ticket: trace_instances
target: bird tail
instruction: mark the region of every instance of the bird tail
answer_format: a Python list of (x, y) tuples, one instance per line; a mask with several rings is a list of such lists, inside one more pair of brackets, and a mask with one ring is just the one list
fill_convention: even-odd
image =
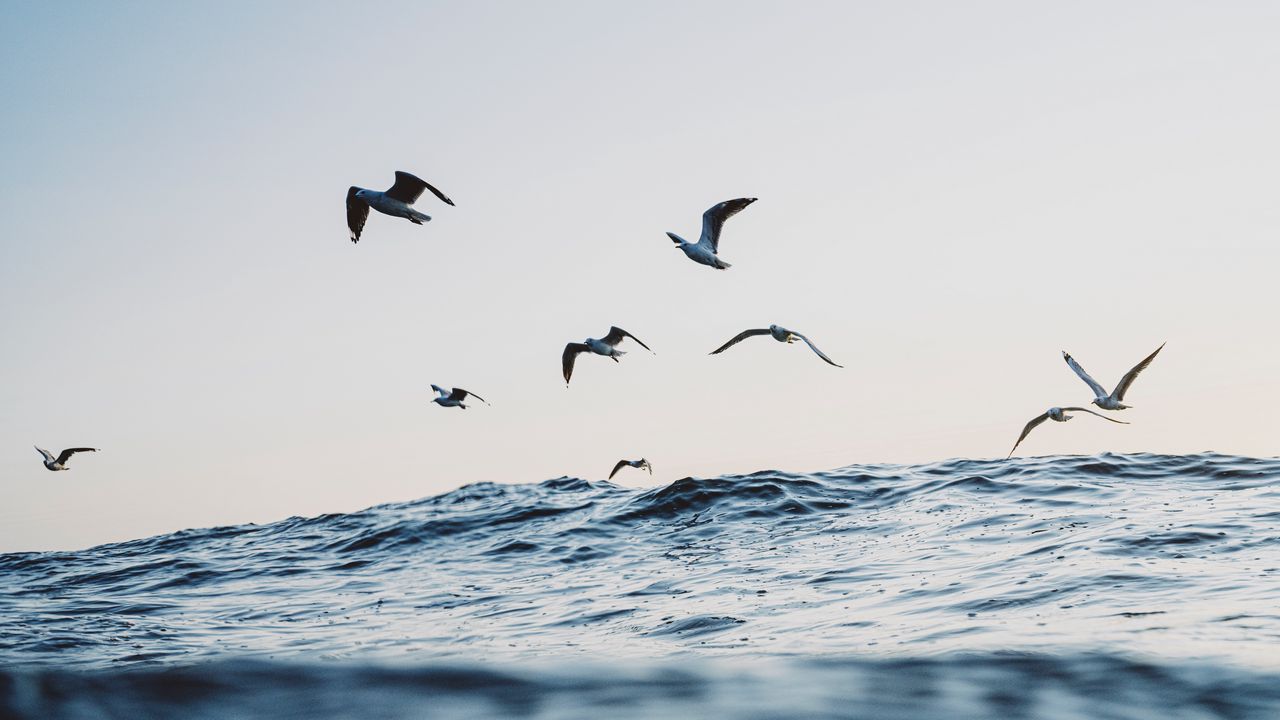
[(410, 210), (409, 220), (415, 224), (422, 225), (423, 223), (431, 220), (431, 216), (425, 214), (414, 210)]
[(623, 355), (627, 354), (626, 351), (622, 351), (620, 350), (614, 349), (611, 356), (615, 362), (618, 362), (618, 358)]
[(726, 262), (722, 260), (717, 257), (716, 262), (714, 267), (721, 270), (730, 268), (731, 264)]

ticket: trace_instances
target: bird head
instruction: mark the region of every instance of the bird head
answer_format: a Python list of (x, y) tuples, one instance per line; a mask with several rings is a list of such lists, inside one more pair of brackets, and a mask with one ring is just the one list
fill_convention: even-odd
[(355, 194), (355, 197), (361, 200), (366, 200), (367, 202), (368, 197), (367, 195), (368, 191), (363, 189), (359, 189)]

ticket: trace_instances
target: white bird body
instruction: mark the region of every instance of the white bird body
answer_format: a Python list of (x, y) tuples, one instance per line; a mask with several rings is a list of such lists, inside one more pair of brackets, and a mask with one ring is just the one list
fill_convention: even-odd
[(454, 202), (436, 188), (412, 174), (401, 171), (395, 171), (395, 182), (391, 188), (386, 191), (378, 191), (352, 186), (348, 190), (346, 202), (348, 230), (351, 241), (356, 244), (359, 240), (371, 208), (383, 214), (406, 219), (419, 225), (431, 220), (430, 216), (415, 210), (412, 206), (425, 190), (429, 190), (444, 203), (453, 206)]
[(51, 471), (65, 471), (70, 469), (66, 465), (74, 454), (82, 452), (97, 452), (97, 448), (72, 448), (64, 449), (56, 458), (49, 452), (35, 445), (35, 449), (43, 456), (43, 463), (46, 468)]
[(409, 204), (391, 197), (384, 192), (366, 189), (358, 189), (354, 196), (362, 200), (372, 209), (387, 215), (408, 219), (416, 224), (420, 224), (431, 220), (431, 217), (414, 209)]
[(768, 335), (777, 341), (789, 344), (793, 343), (797, 340), (803, 341), (810, 349), (824, 361), (836, 367), (844, 367), (835, 362), (816, 347), (813, 342), (804, 335), (787, 329), (772, 323), (767, 329), (750, 329), (742, 332), (711, 353), (718, 354), (749, 337), (760, 335)]
[(1066, 413), (1075, 412), (1082, 412), (1091, 414), (1114, 423), (1123, 424), (1128, 424), (1127, 422), (1113, 419), (1082, 407), (1051, 407), (1044, 413), (1028, 422), (1025, 426), (1006, 459), (1011, 456), (1016, 449), (1034, 428), (1048, 420), (1052, 420), (1056, 422), (1065, 422), (1071, 420), (1072, 416)]
[(1123, 410), (1132, 407), (1123, 403), (1124, 397), (1138, 375), (1145, 370), (1164, 347), (1163, 344), (1126, 373), (1112, 391), (1108, 393), (1102, 385), (1092, 378), (1074, 358), (1065, 351), (1062, 352), (1063, 358), (1070, 368), (1088, 385), (1095, 395), (1095, 399), (1090, 402), (1105, 410)]
[(722, 202), (704, 212), (702, 230), (698, 243), (691, 243), (673, 233), (667, 232), (668, 236), (687, 257), (695, 262), (717, 269), (726, 269), (732, 266), (718, 257), (718, 242), (724, 222), (757, 200), (756, 198), (741, 198)]
[(619, 460), (614, 467), (609, 476), (611, 480), (617, 472), (624, 467), (631, 467), (646, 470), (652, 475), (653, 474), (652, 465), (644, 458), (637, 460)]
[(689, 243), (676, 235), (669, 233), (667, 234), (677, 243), (677, 247), (684, 252), (687, 257), (695, 262), (717, 269), (728, 269), (732, 265), (720, 259), (712, 249), (700, 243)]
[(608, 334), (601, 338), (588, 338), (580, 343), (570, 343), (566, 345), (562, 354), (562, 371), (567, 387), (569, 383), (578, 354), (587, 352), (612, 358), (615, 362), (619, 362), (619, 358), (627, 353), (615, 347), (625, 338), (630, 338), (642, 347), (652, 352), (650, 348), (632, 334), (616, 326), (612, 326)]
[(589, 338), (583, 341), (583, 343), (591, 353), (615, 358), (626, 354), (626, 352), (620, 350), (601, 339)]
[(431, 388), (437, 393), (437, 397), (431, 401), (443, 407), (458, 407), (465, 410), (468, 407), (462, 402), (469, 397), (473, 397), (488, 404), (486, 400), (476, 394), (460, 388), (454, 388), (447, 390), (439, 386), (432, 384)]

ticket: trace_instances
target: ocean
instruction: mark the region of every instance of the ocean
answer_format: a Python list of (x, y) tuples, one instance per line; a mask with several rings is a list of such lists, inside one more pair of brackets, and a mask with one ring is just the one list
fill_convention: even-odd
[(1280, 718), (1280, 460), (1205, 454), (1177, 456), (1137, 454), (950, 461), (921, 465), (856, 465), (821, 473), (758, 472), (749, 475), (680, 479), (664, 487), (640, 489), (568, 477), (529, 484), (474, 484), (442, 495), (350, 513), (172, 533), (79, 551), (0, 554), (0, 718), (838, 718), (891, 719)]

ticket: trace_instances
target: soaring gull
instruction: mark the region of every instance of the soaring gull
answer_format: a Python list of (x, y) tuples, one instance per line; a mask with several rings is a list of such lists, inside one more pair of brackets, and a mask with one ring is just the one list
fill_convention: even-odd
[(460, 388), (454, 388), (447, 390), (432, 383), (431, 388), (439, 395), (431, 401), (445, 407), (458, 407), (464, 409), (468, 408), (463, 401), (470, 396), (488, 404), (486, 400), (476, 394)]
[(1051, 407), (1044, 413), (1028, 422), (1025, 426), (1006, 459), (1011, 456), (1018, 446), (1028, 435), (1032, 430), (1047, 420), (1052, 420), (1058, 422), (1065, 422), (1073, 418), (1066, 413), (1073, 412), (1085, 412), (1115, 423), (1124, 424), (1130, 424), (1125, 421), (1120, 421), (1081, 407)]
[(823, 360), (836, 367), (843, 367), (832, 360), (814, 345), (807, 337), (802, 334), (791, 331), (777, 325), (771, 325), (766, 329), (750, 329), (742, 332), (709, 354), (718, 354), (748, 337), (760, 335), (770, 335), (779, 342), (791, 343), (798, 339), (803, 341), (816, 354)]
[(619, 460), (609, 475), (609, 479), (612, 479), (621, 468), (629, 466), (634, 468), (647, 469), (652, 476), (652, 467), (647, 459), (642, 458), (638, 460)]
[(56, 458), (49, 452), (35, 445), (35, 448), (43, 457), (44, 466), (51, 471), (59, 471), (70, 470), (66, 465), (69, 460), (74, 454), (84, 452), (97, 452), (97, 448), (89, 448), (85, 447), (64, 449)]
[(703, 215), (702, 231), (698, 243), (690, 243), (674, 233), (668, 232), (667, 234), (677, 246), (693, 261), (721, 270), (729, 268), (730, 264), (723, 261), (717, 256), (719, 238), (724, 222), (757, 200), (757, 198), (741, 198), (722, 202), (708, 209)]
[(625, 338), (630, 338), (647, 350), (652, 351), (649, 347), (633, 335), (618, 327), (612, 326), (608, 334), (600, 339), (589, 338), (581, 343), (570, 343), (565, 346), (562, 356), (562, 370), (567, 386), (570, 380), (577, 355), (583, 352), (590, 352), (612, 358), (616, 362), (626, 352), (615, 349), (617, 345)]
[(1093, 379), (1066, 351), (1062, 352), (1063, 358), (1072, 370), (1089, 386), (1096, 396), (1092, 403), (1106, 410), (1122, 410), (1131, 407), (1122, 403), (1127, 392), (1136, 378), (1152, 361), (1165, 345), (1163, 344), (1157, 349), (1126, 373), (1111, 393), (1107, 393), (1103, 386)]
[(384, 192), (365, 189), (354, 186), (349, 188), (346, 201), (348, 226), (352, 243), (358, 242), (370, 208), (391, 216), (404, 218), (420, 225), (432, 218), (411, 208), (425, 190), (429, 190), (442, 201), (450, 206), (454, 205), (453, 201), (427, 182), (407, 172), (395, 171), (395, 182), (391, 188)]

